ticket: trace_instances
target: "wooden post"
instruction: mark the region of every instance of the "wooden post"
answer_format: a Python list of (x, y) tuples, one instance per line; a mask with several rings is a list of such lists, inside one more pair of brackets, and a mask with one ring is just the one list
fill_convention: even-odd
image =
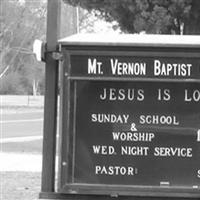
[(45, 70), (46, 68), (45, 77), (45, 96), (44, 119), (44, 125), (43, 142), (43, 146), (42, 179), (41, 192), (55, 192), (55, 165), (56, 143), (56, 130), (57, 108), (57, 102), (58, 80), (58, 61), (53, 59), (51, 53), (57, 50), (57, 43), (59, 35), (60, 29), (60, 10), (61, 0), (48, 0), (47, 11), (47, 28), (46, 39), (47, 43), (46, 50), (46, 65)]

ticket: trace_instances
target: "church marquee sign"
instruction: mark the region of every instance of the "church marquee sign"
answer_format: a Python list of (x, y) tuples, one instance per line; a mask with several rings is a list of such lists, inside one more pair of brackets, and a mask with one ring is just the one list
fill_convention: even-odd
[(61, 138), (62, 145), (60, 167), (60, 189), (61, 193), (80, 194), (121, 196), (119, 195), (132, 196), (188, 197), (200, 197), (200, 46), (194, 46), (180, 43), (167, 45), (162, 43), (149, 42), (148, 44), (143, 42), (121, 42), (115, 43), (77, 42), (79, 36), (73, 41), (69, 40), (60, 42), (64, 56), (63, 69), (62, 121)]

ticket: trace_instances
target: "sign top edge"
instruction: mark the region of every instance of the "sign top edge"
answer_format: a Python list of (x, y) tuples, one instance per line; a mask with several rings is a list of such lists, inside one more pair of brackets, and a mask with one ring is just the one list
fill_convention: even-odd
[(58, 43), (62, 45), (67, 45), (84, 46), (84, 45), (91, 46), (127, 46), (156, 47), (189, 47), (200, 48), (200, 36), (196, 35), (158, 35), (138, 34), (76, 34), (59, 40)]

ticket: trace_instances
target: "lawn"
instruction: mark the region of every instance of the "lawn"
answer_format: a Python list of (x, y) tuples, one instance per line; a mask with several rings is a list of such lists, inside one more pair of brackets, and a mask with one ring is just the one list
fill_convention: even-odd
[[(13, 160), (9, 157), (1, 162), (4, 162), (3, 165), (11, 167), (8, 169), (7, 167), (5, 171), (0, 171), (0, 181), (1, 187), (0, 196), (0, 200), (38, 200), (40, 189), (41, 191), (41, 173), (39, 170), (35, 171), (28, 171), (27, 167), (25, 172), (22, 168), (19, 170), (20, 166), (17, 163), (21, 162), (21, 160), (26, 164), (30, 164), (29, 158), (28, 161), (24, 160), (20, 157), (19, 160)], [(3, 154), (9, 154), (13, 156), (13, 154), (22, 155), (26, 155), (27, 158), (29, 156), (27, 155), (40, 156), (42, 151), (42, 140), (35, 140), (37, 141), (23, 142), (18, 142), (4, 143), (0, 144), (1, 146), (1, 150)], [(1, 109), (1, 117), (7, 114), (33, 112), (42, 112), (44, 108), (35, 105), (31, 107), (25, 106), (19, 106), (14, 104), (12, 105), (2, 105)], [(24, 169), (27, 165), (22, 165)], [(3, 103), (9, 103), (7, 100)], [(12, 168), (10, 172), (10, 168)], [(38, 160), (40, 159), (35, 159)]]
[(35, 141), (26, 142), (10, 143), (5, 143), (1, 144), (1, 149), (2, 147), (3, 152), (7, 152), (12, 153), (12, 152), (19, 153), (28, 153), (37, 154), (41, 154), (42, 150), (42, 140), (37, 140)]
[(41, 173), (39, 172), (1, 172), (1, 197), (0, 199), (5, 200), (34, 200), (38, 199), (38, 196), (40, 191)]

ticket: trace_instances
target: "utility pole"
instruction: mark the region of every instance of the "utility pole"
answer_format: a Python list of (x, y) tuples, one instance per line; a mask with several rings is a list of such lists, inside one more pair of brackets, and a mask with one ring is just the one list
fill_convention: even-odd
[(58, 65), (59, 65), (58, 61), (53, 59), (52, 53), (58, 50), (57, 44), (60, 32), (60, 28), (61, 0), (48, 0), (47, 11), (47, 19), (46, 46), (46, 50), (45, 63), (46, 61), (45, 70), (45, 96), (44, 119), (43, 142), (43, 150), (42, 173), (42, 178), (41, 193), (50, 193), (55, 191), (55, 165), (56, 143), (56, 133), (57, 105), (58, 83)]

